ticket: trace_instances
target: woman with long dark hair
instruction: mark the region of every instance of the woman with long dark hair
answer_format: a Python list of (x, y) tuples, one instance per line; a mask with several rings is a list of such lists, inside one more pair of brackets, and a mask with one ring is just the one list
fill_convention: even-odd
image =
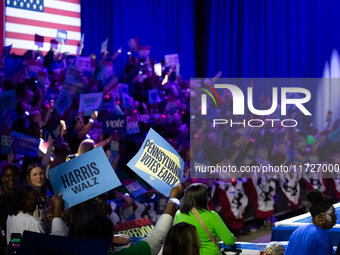
[(234, 245), (235, 241), (235, 237), (226, 226), (218, 214), (214, 211), (210, 211), (207, 204), (209, 199), (207, 187), (200, 183), (192, 184), (186, 191), (180, 209), (176, 214), (174, 224), (177, 224), (181, 222), (186, 222), (196, 227), (201, 243), (200, 254), (221, 254), (218, 243), (219, 243), (219, 237), (226, 245)]
[(172, 254), (181, 255), (195, 255), (199, 254), (200, 246), (200, 240), (197, 233), (196, 227), (190, 224), (182, 222), (175, 225), (171, 228), (167, 234), (164, 245), (163, 250), (163, 255), (174, 255)]
[(48, 205), (47, 183), (46, 180), (45, 173), (42, 166), (37, 163), (33, 163), (28, 166), (26, 173), (26, 180), (27, 184), (33, 187), (36, 191), (38, 195), (37, 200), (37, 207), (34, 213), (35, 218), (36, 217), (42, 217), (42, 208)]

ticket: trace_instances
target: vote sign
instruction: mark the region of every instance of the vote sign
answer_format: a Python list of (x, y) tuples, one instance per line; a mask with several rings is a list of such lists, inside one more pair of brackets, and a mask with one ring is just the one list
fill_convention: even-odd
[(117, 132), (121, 134), (125, 134), (126, 132), (126, 116), (122, 115), (113, 115), (109, 116), (103, 116), (102, 121), (103, 134), (107, 134), (109, 135)]

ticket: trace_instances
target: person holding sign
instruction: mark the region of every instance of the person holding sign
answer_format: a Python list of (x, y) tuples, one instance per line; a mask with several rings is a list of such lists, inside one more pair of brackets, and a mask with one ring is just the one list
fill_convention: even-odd
[[(7, 219), (7, 227), (6, 236), (7, 244), (10, 242), (12, 233), (21, 233), (22, 236), (25, 230), (33, 232), (41, 233), (45, 233), (46, 226), (40, 219), (33, 216), (33, 213), (36, 207), (38, 194), (34, 188), (30, 186), (22, 186), (17, 189), (14, 195), (12, 211), (11, 212)], [(52, 222), (51, 235), (67, 236), (68, 229), (66, 225), (61, 218), (62, 214), (62, 208), (63, 202), (62, 195), (60, 194), (57, 196), (55, 195), (51, 197), (51, 201), (54, 209), (52, 217)]]
[(7, 245), (10, 241), (11, 235), (13, 233), (19, 233), (23, 234), (24, 230), (41, 233), (45, 233), (45, 226), (40, 219), (33, 216), (33, 212), (35, 211), (37, 203), (36, 202), (38, 195), (37, 191), (33, 187), (29, 186), (25, 186), (20, 188), (16, 191), (14, 195), (12, 211), (7, 219), (7, 229), (6, 233)]
[[(171, 228), (176, 211), (179, 205), (179, 200), (183, 197), (184, 191), (182, 184), (172, 188), (170, 193), (169, 200), (163, 213), (159, 219), (154, 229), (153, 233), (149, 236), (143, 239), (132, 246), (125, 248), (120, 251), (114, 253), (110, 250), (106, 255), (126, 255), (130, 254), (139, 255), (156, 255), (160, 250), (167, 234), (168, 230)], [(85, 237), (97, 238), (108, 239), (112, 240), (112, 225), (109, 224), (100, 226), (96, 225), (91, 225), (90, 236), (86, 236), (85, 232)], [(103, 233), (107, 233), (104, 237)]]
[(66, 138), (70, 148), (71, 152), (71, 153), (75, 154), (77, 151), (80, 144), (84, 139), (91, 128), (93, 123), (97, 118), (98, 117), (98, 113), (96, 110), (95, 112), (91, 114), (91, 117), (86, 125), (85, 126), (84, 121), (81, 116), (77, 116), (70, 124), (67, 129), (67, 136)]
[(201, 243), (200, 254), (221, 254), (220, 249), (218, 243), (219, 242), (218, 237), (220, 237), (225, 244), (230, 245), (235, 245), (235, 236), (231, 233), (217, 213), (208, 209), (208, 202), (209, 200), (207, 187), (201, 183), (197, 183), (191, 185), (186, 191), (180, 210), (176, 214), (174, 224), (177, 224), (181, 222), (186, 222), (196, 227)]

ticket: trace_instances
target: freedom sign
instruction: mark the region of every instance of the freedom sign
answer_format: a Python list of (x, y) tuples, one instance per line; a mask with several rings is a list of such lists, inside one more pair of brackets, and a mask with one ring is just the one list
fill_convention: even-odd
[(154, 226), (150, 220), (149, 218), (145, 219), (141, 218), (143, 219), (138, 219), (121, 223), (115, 224), (114, 229), (115, 227), (115, 231), (119, 234), (125, 234), (131, 237), (135, 237), (142, 238), (148, 236), (153, 232), (154, 228)]
[(15, 131), (11, 131), (12, 143), (12, 149), (17, 153), (22, 155), (33, 156), (37, 156), (40, 142), (39, 138), (32, 137)]
[(92, 198), (117, 187), (121, 185), (121, 184), (106, 156), (102, 147), (99, 147), (66, 162), (50, 170), (49, 171), (49, 176), (54, 190), (56, 194), (62, 193), (66, 209)]
[(183, 176), (184, 162), (173, 147), (169, 144), (155, 131), (151, 128), (146, 138), (145, 139), (141, 148), (135, 156), (130, 161), (127, 165), (142, 178), (157, 190), (165, 196), (169, 196), (171, 188), (178, 184), (180, 184)]
[(88, 111), (97, 110), (100, 106), (102, 101), (103, 93), (101, 92), (99, 93), (81, 94), (80, 95), (79, 108), (78, 112), (84, 111), (84, 112)]
[(103, 134), (107, 134), (109, 135), (114, 133), (117, 132), (121, 134), (125, 134), (126, 132), (126, 116), (124, 115), (114, 115), (110, 116), (103, 116), (102, 119), (102, 126)]
[(19, 114), (12, 110), (8, 111), (3, 111), (0, 117), (0, 124), (1, 144), (1, 154), (9, 154), (11, 149), (12, 141), (10, 134), (11, 134), (11, 129), (14, 123), (19, 116)]
[(1, 92), (0, 95), (0, 112), (7, 110), (17, 109), (16, 108), (16, 92), (13, 88), (13, 90), (5, 91)]

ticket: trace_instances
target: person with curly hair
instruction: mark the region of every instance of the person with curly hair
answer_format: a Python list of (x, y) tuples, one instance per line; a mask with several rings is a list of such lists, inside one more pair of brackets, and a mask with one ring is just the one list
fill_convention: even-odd
[(24, 230), (41, 233), (45, 233), (45, 226), (40, 219), (33, 216), (33, 213), (36, 209), (36, 203), (38, 195), (37, 191), (32, 187), (27, 185), (19, 188), (15, 192), (13, 201), (12, 206), (12, 210), (10, 214), (7, 219), (7, 229), (6, 233), (7, 245), (10, 241), (11, 233), (19, 233), (23, 234)]
[(291, 255), (295, 254), (304, 255), (329, 255), (333, 254), (333, 247), (331, 238), (325, 230), (329, 230), (336, 224), (337, 216), (335, 212), (335, 209), (330, 201), (322, 196), (322, 193), (318, 190), (311, 190), (307, 195), (307, 199), (311, 205), (309, 210), (312, 216), (312, 224), (300, 227), (290, 236), (288, 245), (286, 249), (285, 255)]
[[(3, 166), (1, 170), (1, 175), (0, 204), (0, 229), (1, 227), (5, 234), (6, 232), (6, 221), (9, 214), (11, 212), (12, 204), (14, 193), (18, 186), (19, 182), (19, 170), (17, 166), (10, 164), (6, 164), (8, 165)], [(3, 238), (3, 244), (5, 241), (5, 235)], [(0, 235), (0, 239), (2, 239), (2, 235)], [(2, 250), (0, 247), (0, 255)], [(5, 248), (4, 246), (3, 249)]]

